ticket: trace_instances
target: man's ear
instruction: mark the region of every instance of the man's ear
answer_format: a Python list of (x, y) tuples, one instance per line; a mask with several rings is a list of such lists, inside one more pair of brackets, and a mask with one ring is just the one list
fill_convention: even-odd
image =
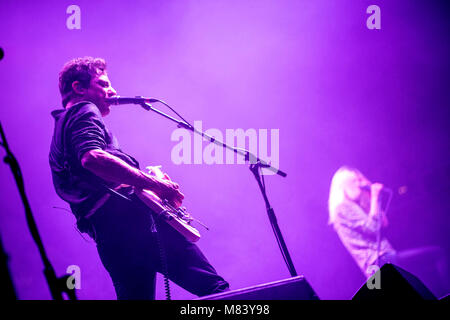
[(79, 95), (84, 95), (87, 90), (87, 89), (82, 86), (81, 82), (77, 81), (73, 81), (75, 82), (72, 82), (72, 88), (75, 93)]

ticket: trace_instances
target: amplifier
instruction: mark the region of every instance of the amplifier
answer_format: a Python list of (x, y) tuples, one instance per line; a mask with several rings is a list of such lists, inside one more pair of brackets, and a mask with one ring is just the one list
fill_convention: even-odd
[(194, 300), (320, 300), (312, 288), (303, 276), (297, 276), (291, 278), (258, 285), (211, 295), (202, 297)]

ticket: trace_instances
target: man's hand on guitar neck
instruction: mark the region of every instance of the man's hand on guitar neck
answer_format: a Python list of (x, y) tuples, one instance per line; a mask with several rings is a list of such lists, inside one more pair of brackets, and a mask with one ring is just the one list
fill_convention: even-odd
[(172, 182), (168, 176), (166, 175), (162, 178), (155, 177), (131, 166), (121, 159), (101, 149), (95, 149), (85, 152), (81, 158), (81, 165), (86, 169), (90, 171), (104, 180), (133, 186), (142, 189), (148, 189), (154, 192), (159, 198), (168, 200), (173, 205), (178, 208), (181, 204), (184, 196), (179, 190), (178, 184)]

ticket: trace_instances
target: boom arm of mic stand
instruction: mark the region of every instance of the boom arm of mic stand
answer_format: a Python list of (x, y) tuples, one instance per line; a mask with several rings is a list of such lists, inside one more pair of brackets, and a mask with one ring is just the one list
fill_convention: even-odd
[(154, 112), (176, 123), (178, 127), (186, 129), (200, 135), (204, 138), (215, 144), (225, 148), (234, 152), (244, 157), (246, 161), (248, 161), (251, 163), (255, 163), (259, 162), (261, 166), (285, 178), (287, 175), (286, 173), (272, 166), (266, 162), (260, 159), (256, 156), (247, 150), (230, 146), (223, 142), (214, 138), (199, 130), (187, 123), (174, 118), (155, 108), (151, 105), (147, 103), (142, 103), (141, 105), (145, 110)]

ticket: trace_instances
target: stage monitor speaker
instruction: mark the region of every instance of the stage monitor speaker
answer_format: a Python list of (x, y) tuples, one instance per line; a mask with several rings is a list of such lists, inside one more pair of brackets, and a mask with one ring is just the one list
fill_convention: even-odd
[[(399, 267), (392, 264), (384, 264), (374, 275), (374, 276), (368, 279), (353, 297), (352, 300), (388, 300), (392, 301), (397, 300), (437, 300), (433, 293), (414, 275)], [(377, 283), (377, 276), (379, 282)]]
[(302, 275), (291, 278), (245, 288), (207, 296), (196, 299), (197, 300), (320, 300), (312, 288)]

